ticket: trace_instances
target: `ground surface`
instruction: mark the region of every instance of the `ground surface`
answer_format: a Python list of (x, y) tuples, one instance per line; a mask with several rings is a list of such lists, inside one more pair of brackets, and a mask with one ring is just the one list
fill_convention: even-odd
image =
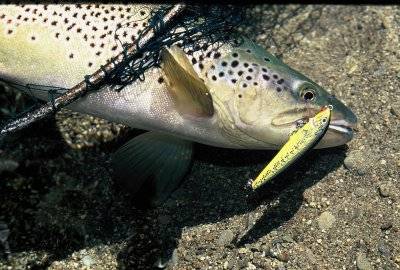
[[(150, 210), (142, 210), (133, 206), (126, 194), (112, 184), (109, 155), (136, 132), (105, 121), (64, 111), (51, 120), (39, 123), (4, 142), (0, 149), (0, 242), (7, 237), (6, 225), (10, 231), (8, 241), (12, 252), (10, 260), (0, 260), (0, 269), (147, 269), (161, 257), (157, 265), (161, 268), (166, 258), (171, 257), (167, 269), (400, 269), (400, 40), (400, 7), (354, 7), (327, 6), (315, 15), (317, 7), (308, 7), (273, 32), (277, 46), (273, 44), (261, 24), (247, 31), (273, 52), (283, 56), (283, 60), (321, 84), (351, 107), (359, 118), (359, 126), (354, 139), (347, 146), (313, 152), (292, 170), (267, 187), (261, 198), (247, 198), (243, 187), (248, 179), (255, 176), (275, 153), (266, 151), (247, 151), (225, 150), (198, 145), (193, 166), (185, 181), (164, 206)], [(259, 6), (254, 9), (255, 16), (267, 17), (267, 7)], [(296, 26), (307, 27), (310, 21), (315, 23), (311, 29), (289, 34)]]

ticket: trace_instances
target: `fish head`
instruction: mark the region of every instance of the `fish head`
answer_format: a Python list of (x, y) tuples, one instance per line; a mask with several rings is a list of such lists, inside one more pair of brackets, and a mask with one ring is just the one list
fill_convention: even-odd
[[(219, 83), (219, 88), (214, 91), (216, 109), (226, 111), (230, 120), (230, 125), (224, 124), (224, 130), (230, 137), (234, 137), (248, 148), (267, 149), (278, 149), (286, 143), (291, 133), (302, 123), (306, 122), (317, 114), (324, 107), (329, 105), (333, 107), (329, 129), (317, 146), (317, 148), (333, 147), (344, 144), (351, 140), (353, 136), (353, 128), (358, 120), (349, 108), (319, 85), (304, 75), (290, 67), (258, 45), (249, 42), (241, 47), (236, 48), (226, 57), (216, 64), (214, 71), (208, 76), (216, 81), (224, 79), (232, 91), (224, 91), (228, 86), (223, 87)], [(218, 94), (219, 90), (223, 94)]]
[(285, 65), (281, 65), (275, 70), (279, 73), (288, 78), (288, 83), (287, 87), (288, 91), (286, 94), (286, 108), (280, 107), (280, 110), (274, 116), (270, 125), (278, 130), (281, 129), (285, 133), (287, 128), (294, 128), (299, 123), (306, 122), (313, 117), (325, 106), (330, 106), (332, 109), (330, 124), (327, 131), (321, 141), (317, 144), (316, 148), (324, 148), (333, 147), (345, 144), (353, 138), (353, 129), (357, 123), (357, 118), (353, 112), (342, 102), (319, 85), (299, 72)]

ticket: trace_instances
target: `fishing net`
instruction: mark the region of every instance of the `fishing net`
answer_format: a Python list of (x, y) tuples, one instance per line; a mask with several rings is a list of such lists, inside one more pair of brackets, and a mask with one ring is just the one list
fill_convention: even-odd
[[(204, 46), (211, 46), (216, 49), (223, 44), (228, 43), (234, 46), (240, 45), (242, 35), (246, 34), (254, 39), (253, 33), (261, 32), (267, 34), (267, 40), (276, 43), (273, 34), (275, 29), (282, 27), (292, 18), (296, 17), (303, 13), (307, 6), (269, 6), (265, 5), (260, 7), (248, 6), (205, 5), (199, 6), (193, 5), (188, 8), (178, 22), (176, 26), (167, 31), (163, 31), (163, 18), (170, 7), (164, 6), (153, 9), (149, 14), (147, 26), (140, 33), (134, 44), (123, 43), (116, 34), (116, 41), (121, 44), (125, 55), (123, 62), (114, 69), (106, 73), (104, 84), (112, 86), (115, 91), (120, 91), (126, 86), (138, 80), (145, 81), (145, 71), (154, 66), (159, 66), (160, 58), (160, 49), (173, 44), (177, 44), (185, 50), (198, 51)], [(20, 93), (9, 88), (0, 85), (0, 125), (8, 120), (17, 118), (21, 115), (40, 106), (40, 101), (33, 98), (29, 100), (22, 97)], [(7, 82), (12, 88), (19, 89), (33, 97), (35, 91), (46, 91), (50, 102), (67, 90), (57, 87), (37, 85), (23, 85)], [(145, 46), (140, 46), (142, 37), (149, 31), (155, 31), (157, 37)], [(304, 19), (305, 24), (300, 23), (298, 28), (292, 32), (300, 31), (305, 32), (304, 25), (311, 20)], [(137, 53), (133, 55), (127, 54), (127, 47), (136, 46)], [(130, 22), (119, 27), (129, 27)], [(89, 90), (91, 85), (85, 76)], [(293, 34), (289, 32), (288, 37)]]

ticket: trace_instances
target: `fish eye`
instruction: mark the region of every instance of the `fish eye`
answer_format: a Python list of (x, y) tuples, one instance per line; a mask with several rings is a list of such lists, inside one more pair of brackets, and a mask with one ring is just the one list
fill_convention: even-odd
[(305, 101), (310, 101), (314, 100), (316, 95), (314, 90), (309, 88), (307, 88), (302, 91), (301, 96)]
[(323, 118), (322, 121), (324, 123), (328, 120), (325, 118)]

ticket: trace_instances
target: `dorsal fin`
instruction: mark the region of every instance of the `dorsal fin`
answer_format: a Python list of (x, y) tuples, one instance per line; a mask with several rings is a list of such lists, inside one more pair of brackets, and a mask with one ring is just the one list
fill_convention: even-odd
[(183, 115), (188, 114), (188, 115), (200, 117), (211, 117), (214, 112), (212, 98), (207, 87), (194, 70), (187, 57), (179, 47), (174, 46), (170, 49), (164, 48), (161, 54), (162, 60), (161, 66), (166, 78), (167, 85), (170, 92), (173, 97), (178, 110)]

